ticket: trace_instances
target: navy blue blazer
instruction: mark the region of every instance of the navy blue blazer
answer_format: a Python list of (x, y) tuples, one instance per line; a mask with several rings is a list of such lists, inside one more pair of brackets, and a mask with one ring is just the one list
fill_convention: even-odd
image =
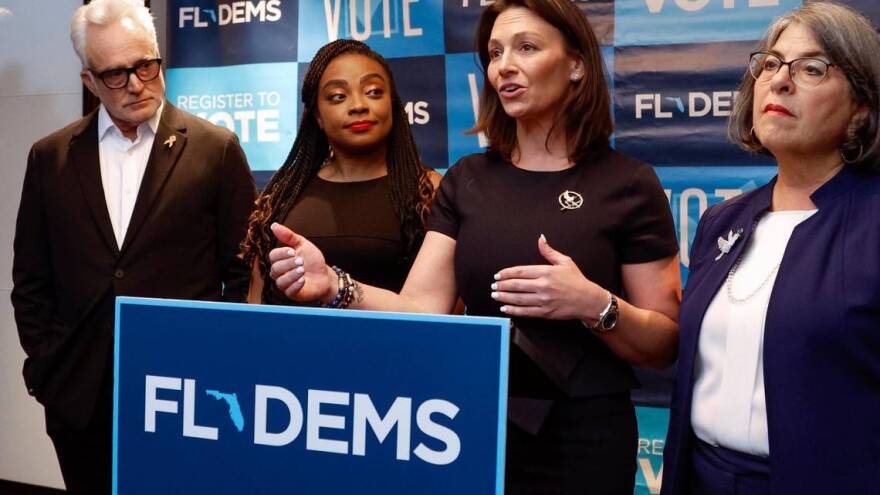
[[(773, 494), (880, 494), (880, 177), (861, 175), (844, 169), (810, 196), (819, 211), (796, 227), (788, 244), (772, 290), (765, 325), (763, 359), (770, 454), (771, 485)], [(681, 308), (678, 373), (672, 399), (670, 424), (665, 450), (662, 495), (687, 494), (691, 474), (690, 455), (694, 440), (690, 417), (694, 382), (694, 366), (701, 324), (708, 305), (722, 286), (732, 266), (747, 245), (756, 219), (770, 207), (775, 178), (771, 183), (708, 209), (701, 219), (692, 247), (690, 273)], [(743, 228), (742, 238), (718, 261), (718, 237)]]

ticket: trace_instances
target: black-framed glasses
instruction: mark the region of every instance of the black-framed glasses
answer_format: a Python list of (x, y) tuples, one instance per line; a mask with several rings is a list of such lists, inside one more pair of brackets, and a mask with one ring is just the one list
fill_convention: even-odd
[(88, 69), (100, 79), (107, 88), (112, 89), (120, 89), (128, 85), (131, 74), (133, 74), (142, 82), (146, 82), (151, 81), (158, 77), (162, 61), (160, 57), (155, 59), (145, 60), (138, 63), (131, 67), (112, 69), (97, 73)]
[(763, 82), (769, 81), (783, 66), (788, 65), (790, 78), (797, 86), (809, 88), (816, 87), (826, 79), (829, 67), (836, 64), (817, 58), (807, 57), (797, 58), (788, 62), (773, 54), (764, 52), (755, 52), (750, 55), (749, 70), (754, 79)]

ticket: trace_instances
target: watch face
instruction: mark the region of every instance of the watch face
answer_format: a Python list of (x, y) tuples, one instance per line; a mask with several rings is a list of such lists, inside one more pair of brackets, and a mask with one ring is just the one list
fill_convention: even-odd
[(601, 323), (602, 328), (607, 331), (613, 329), (616, 324), (618, 319), (618, 315), (616, 312), (612, 312), (605, 317)]

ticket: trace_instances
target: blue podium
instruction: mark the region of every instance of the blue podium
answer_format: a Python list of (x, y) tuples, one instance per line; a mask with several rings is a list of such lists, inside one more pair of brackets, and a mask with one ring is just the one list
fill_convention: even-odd
[(286, 493), (305, 494), (503, 494), (509, 324), (507, 319), (389, 313), (130, 298), (119, 297), (116, 304), (113, 475), (113, 494), (199, 493), (214, 494)]

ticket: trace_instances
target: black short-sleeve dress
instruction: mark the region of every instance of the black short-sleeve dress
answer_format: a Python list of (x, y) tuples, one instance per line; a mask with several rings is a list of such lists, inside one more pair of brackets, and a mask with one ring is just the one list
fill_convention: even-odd
[[(653, 261), (674, 255), (678, 249), (668, 200), (651, 166), (602, 147), (573, 167), (562, 171), (540, 172), (521, 169), (491, 153), (468, 155), (451, 167), (441, 183), (427, 228), (456, 239), (454, 269), (459, 292), (470, 315), (502, 316), (499, 303), (490, 297), (493, 275), (501, 269), (518, 265), (547, 264), (536, 247), (542, 233), (553, 248), (571, 257), (586, 277), (622, 298), (621, 265)], [(510, 361), (506, 484), (510, 493), (633, 493), (637, 432), (629, 391), (639, 385), (630, 367), (579, 322), (514, 318)]]

